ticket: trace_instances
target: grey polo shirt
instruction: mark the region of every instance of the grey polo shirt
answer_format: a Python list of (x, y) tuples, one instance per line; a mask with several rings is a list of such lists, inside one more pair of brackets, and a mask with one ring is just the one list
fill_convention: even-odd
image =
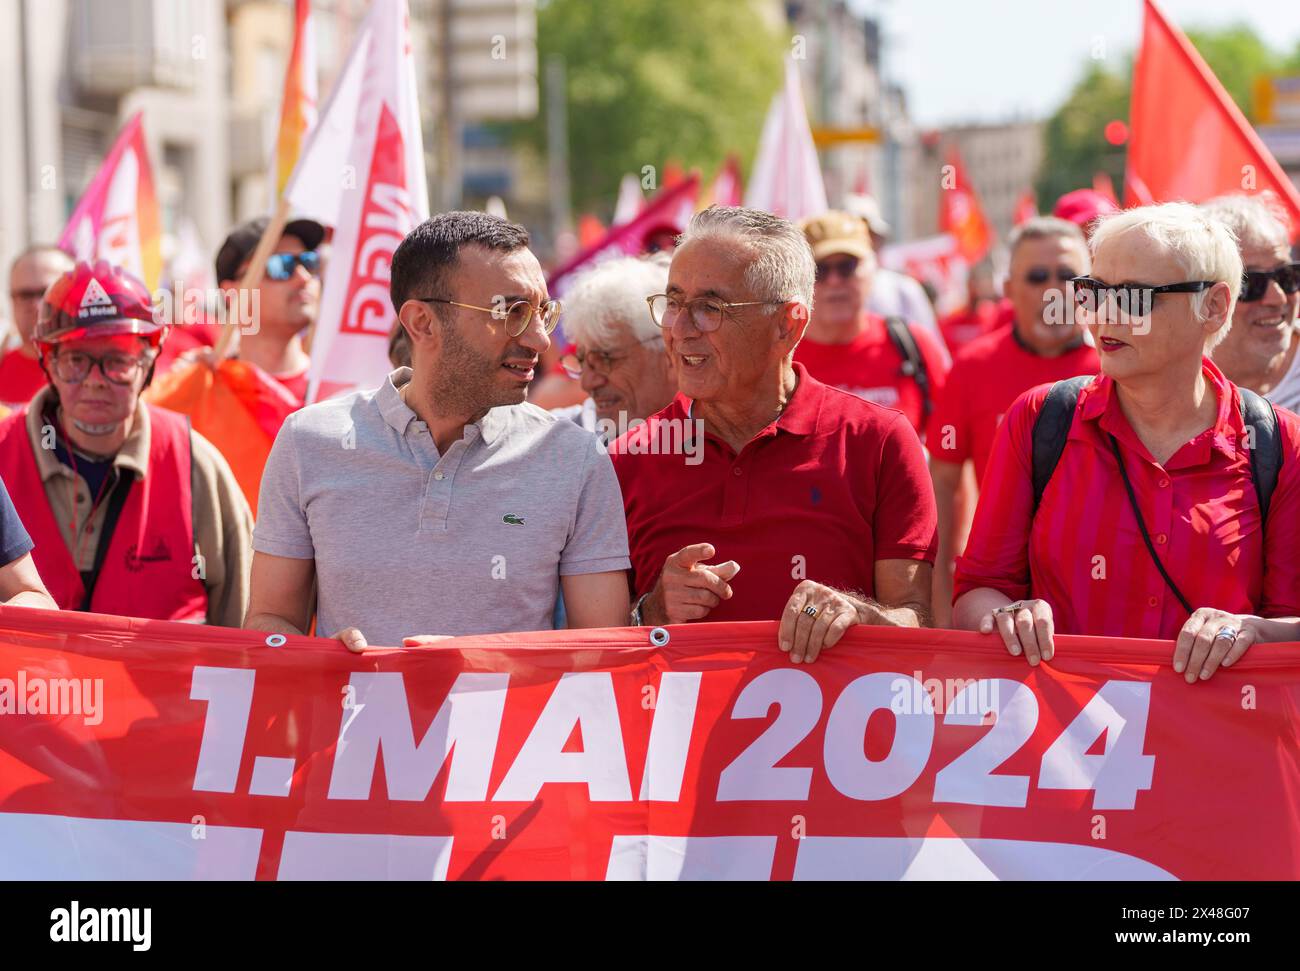
[(314, 404), (291, 415), (278, 434), (263, 474), (253, 549), (274, 556), (314, 559), (318, 587), (317, 634), (328, 637), (349, 626), (358, 627), (372, 646), (400, 646), (402, 637), (415, 634), (457, 635), (550, 629), (560, 576), (626, 570), (630, 565), (621, 493), (609, 458), (592, 433), (527, 403), (492, 409), (441, 456), (427, 427), (403, 401), (397, 390), (411, 378), (410, 368), (398, 368), (378, 388)]

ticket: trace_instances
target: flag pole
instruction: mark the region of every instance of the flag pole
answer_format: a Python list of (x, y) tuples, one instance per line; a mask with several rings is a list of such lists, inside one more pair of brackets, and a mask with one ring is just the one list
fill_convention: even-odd
[[(281, 197), (275, 212), (261, 236), (238, 286), (240, 291), (249, 290), (259, 286), (264, 275), (266, 265), (280, 239), (287, 224), (291, 209), (289, 200), (285, 197)], [(223, 360), (231, 352), (239, 327), (231, 325), (224, 328), (213, 351), (217, 361)]]

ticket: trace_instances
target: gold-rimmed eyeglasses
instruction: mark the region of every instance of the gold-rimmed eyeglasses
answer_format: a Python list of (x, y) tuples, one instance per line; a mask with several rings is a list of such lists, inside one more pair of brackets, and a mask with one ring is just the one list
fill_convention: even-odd
[(699, 332), (716, 331), (721, 325), (727, 310), (743, 307), (780, 305), (781, 301), (760, 301), (730, 302), (707, 297), (684, 301), (667, 294), (657, 294), (646, 298), (652, 320), (661, 328), (672, 328), (683, 309), (689, 309), (691, 321)]
[(511, 337), (518, 337), (526, 330), (534, 314), (538, 315), (544, 331), (548, 336), (555, 330), (562, 311), (562, 304), (557, 300), (551, 300), (538, 309), (524, 300), (519, 300), (509, 304), (501, 303), (494, 307), (485, 307), (463, 303), (443, 298), (411, 298), (420, 302), (441, 303), (492, 314), (493, 318), (504, 323), (506, 333)]

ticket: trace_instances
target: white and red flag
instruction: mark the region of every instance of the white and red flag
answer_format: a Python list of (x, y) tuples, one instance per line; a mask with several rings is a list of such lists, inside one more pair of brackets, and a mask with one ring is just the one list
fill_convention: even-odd
[(138, 112), (129, 119), (79, 200), (58, 242), (59, 247), (80, 260), (104, 259), (122, 267), (140, 279), (152, 290), (159, 287), (162, 267), (160, 216), (142, 123), (142, 112)]
[(285, 191), (300, 155), (317, 121), (317, 66), (311, 7), (311, 0), (295, 0), (294, 21), (294, 37), (285, 75), (279, 127), (271, 162), (270, 178), (273, 205)]
[(407, 0), (374, 0), (358, 31), (341, 77), (285, 191), (290, 207), (336, 228), (313, 342), (308, 401), (378, 384), (390, 369), (387, 351), (389, 334), (396, 318), (389, 299), (390, 261), (403, 237), (430, 215)]
[(745, 195), (745, 206), (767, 210), (792, 221), (821, 214), (829, 208), (822, 175), (805, 108), (798, 70), (792, 56), (786, 55), (784, 87), (774, 98), (764, 126), (758, 151)]

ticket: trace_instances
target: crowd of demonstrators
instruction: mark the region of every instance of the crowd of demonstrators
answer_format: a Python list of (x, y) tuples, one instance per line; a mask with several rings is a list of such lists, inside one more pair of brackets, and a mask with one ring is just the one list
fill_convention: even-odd
[(1234, 384), (1205, 356), (1228, 333), (1242, 280), (1242, 257), (1229, 228), (1188, 203), (1173, 203), (1124, 211), (1101, 221), (1092, 233), (1092, 273), (1073, 282), (1080, 312), (1100, 351), (1100, 376), (1036, 388), (1015, 401), (998, 430), (966, 551), (956, 562), (954, 625), (1001, 635), (1010, 652), (1036, 664), (1054, 655), (1055, 632), (1176, 639), (1173, 666), (1190, 682), (1210, 677), (1220, 664), (1232, 664), (1253, 642), (1294, 638), (1300, 605), (1300, 420)]
[(1229, 331), (1214, 349), (1213, 358), (1226, 377), (1238, 386), (1251, 389), (1276, 404), (1294, 412), (1300, 409), (1300, 341), (1296, 336), (1297, 312), (1300, 307), (1300, 265), (1291, 258), (1290, 230), (1285, 217), (1262, 198), (1239, 195), (1213, 199), (1202, 207), (1235, 233), (1246, 270)]
[(354, 651), (372, 644), (418, 644), (442, 636), (548, 629), (558, 592), (563, 588), (570, 627), (618, 626), (628, 621), (627, 540), (618, 488), (610, 462), (594, 435), (523, 400), (559, 316), (524, 227), (481, 213), (452, 212), (427, 220), (408, 235), (392, 256), (391, 301), (409, 341), (411, 367), (394, 369), (380, 386), (316, 404), (292, 414), (277, 437), (262, 480), (247, 628), (291, 634), (308, 632), (314, 608), (316, 634), (337, 638)]
[(9, 290), (13, 322), (19, 343), (0, 356), (0, 406), (14, 408), (25, 404), (48, 383), (46, 374), (39, 361), (39, 350), (33, 338), (38, 321), (39, 311), (45, 292), (53, 282), (73, 266), (72, 258), (53, 245), (35, 245), (21, 252), (12, 263), (9, 274)]
[[(578, 276), (570, 287), (564, 367), (583, 404), (549, 412), (527, 401), (560, 315), (523, 227), (480, 213), (445, 213), (419, 226), (392, 258), (392, 371), (380, 386), (304, 408), (310, 352), (304, 339), (318, 312), (324, 228), (306, 219), (288, 223), (257, 290), (258, 329), (244, 334), (236, 357), (287, 400), (286, 420), (261, 472), (257, 526), (225, 459), (197, 428), (146, 397), (168, 331), (141, 283), (112, 265), (75, 263), (53, 247), (31, 247), (11, 266), (10, 291), (21, 345), (0, 359), (0, 397), (20, 410), (0, 423), (0, 602), (333, 636), (353, 650), (474, 633), (779, 618), (778, 645), (796, 662), (813, 661), (855, 624), (947, 625), (990, 633), (1033, 664), (1053, 657), (1055, 632), (1175, 638), (1174, 667), (1194, 682), (1259, 642), (1300, 638), (1300, 573), (1290, 552), (1300, 534), (1300, 386), (1296, 337), (1300, 268), (1291, 258), (1288, 226), (1265, 200), (1243, 197), (1117, 211), (1105, 196), (1083, 189), (1012, 231), (1003, 300), (978, 268), (970, 280), (972, 313), (944, 321), (958, 350), (951, 366), (938, 333), (876, 260), (884, 223), (872, 199), (795, 224), (761, 211), (714, 206), (696, 215), (683, 235), (662, 232), (657, 255), (609, 260)], [(217, 255), (217, 275), (232, 301), (267, 222), (237, 226)]]
[[(792, 358), (814, 311), (815, 268), (812, 251), (798, 228), (784, 219), (754, 209), (713, 207), (695, 215), (673, 255), (666, 291), (651, 298), (651, 313), (662, 330), (680, 392), (669, 406), (613, 444), (610, 450), (622, 490), (632, 562), (631, 585), (637, 597), (632, 623), (780, 619), (779, 646), (795, 662), (812, 661), (855, 624), (925, 625), (928, 621), (935, 528), (933, 501), (919, 438), (904, 415), (822, 384)], [(698, 461), (685, 462), (681, 452), (656, 446), (689, 439), (699, 443)]]
[[(932, 303), (922, 284), (907, 274), (878, 266), (873, 275), (873, 284), (867, 296), (867, 308), (869, 312), (885, 318), (897, 317), (915, 323), (938, 337), (939, 331)], [(845, 200), (845, 210), (851, 215), (861, 218), (868, 226), (870, 242), (874, 253), (880, 253), (893, 229), (884, 218), (878, 202), (873, 196), (866, 194), (849, 194)]]
[(1008, 239), (1010, 258), (1005, 294), (1011, 308), (1011, 319), (1004, 327), (973, 342), (957, 354), (928, 425), (927, 444), (938, 512), (939, 541), (935, 572), (936, 621), (947, 622), (952, 601), (952, 573), (955, 556), (965, 545), (979, 482), (983, 480), (998, 428), (1009, 407), (1023, 393), (1039, 385), (1098, 372), (1098, 354), (1076, 319), (1076, 307), (1067, 296), (1068, 281), (1087, 273), (1091, 262), (1083, 234), (1073, 223), (1052, 217), (1037, 217), (1015, 228)]
[(561, 361), (568, 375), (579, 383), (587, 397), (583, 404), (555, 411), (558, 416), (570, 418), (612, 440), (636, 420), (643, 420), (667, 406), (677, 392), (661, 332), (648, 315), (645, 297), (666, 290), (668, 259), (661, 257), (636, 258), (628, 257), (605, 261), (575, 277), (564, 300), (564, 329), (574, 348)]
[(251, 516), (223, 457), (179, 415), (141, 402), (140, 395), (150, 379), (168, 327), (155, 321), (152, 298), (141, 282), (102, 260), (92, 265), (82, 262), (56, 279), (45, 293), (32, 337), (49, 384), (0, 425), (0, 472), (24, 525), (35, 541), (33, 558), (43, 582), (59, 608), (238, 626), (247, 602)]
[(881, 275), (868, 225), (863, 219), (845, 212), (831, 211), (804, 221), (802, 228), (815, 260), (815, 309), (794, 355), (815, 379), (881, 405), (902, 410), (917, 433), (922, 434), (935, 396), (942, 387), (950, 362), (939, 337), (915, 321), (896, 316), (884, 317), (866, 308)]

